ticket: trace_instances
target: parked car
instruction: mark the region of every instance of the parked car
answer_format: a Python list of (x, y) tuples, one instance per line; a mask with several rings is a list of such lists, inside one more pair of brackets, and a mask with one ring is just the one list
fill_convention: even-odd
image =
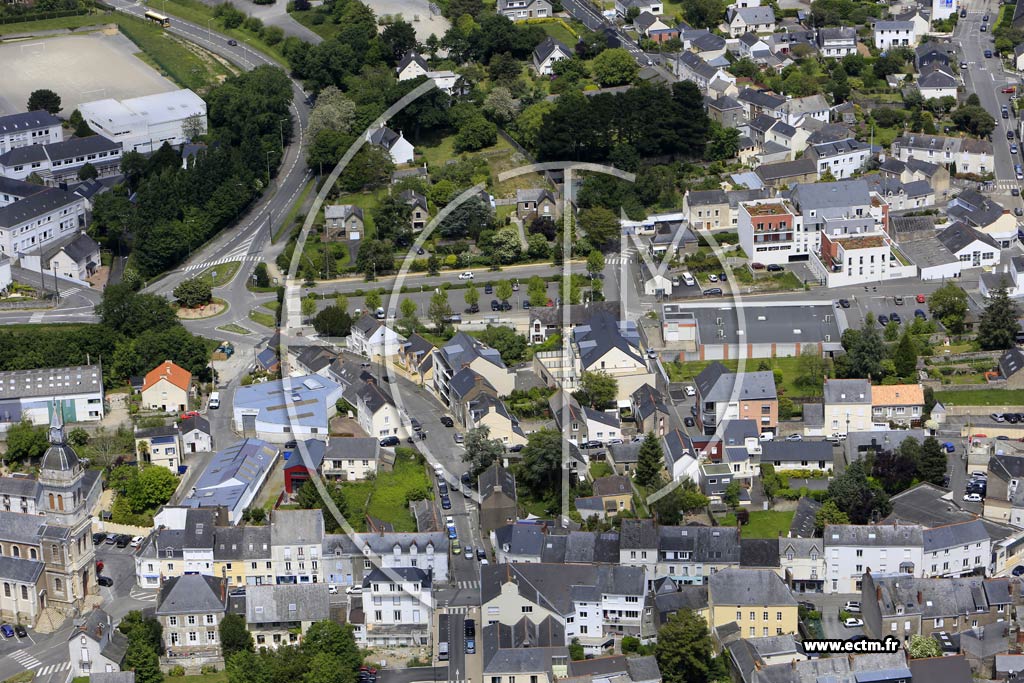
[(393, 435), (382, 438), (379, 443), (381, 447), (394, 447), (400, 445), (400, 440), (398, 436)]
[(485, 285), (484, 289), (484, 293), (487, 294), (493, 294), (493, 285), (489, 283)]
[(122, 534), (117, 536), (116, 547), (121, 548), (125, 548), (131, 543), (132, 537), (126, 534)]
[(8, 624), (3, 624), (0, 628), (0, 633), (6, 638), (13, 638), (15, 634), (12, 626)]
[(693, 427), (695, 426), (695, 422), (693, 418), (693, 417), (688, 416), (684, 418), (684, 423), (686, 427)]
[(727, 282), (727, 277), (726, 273), (723, 272), (718, 274), (718, 278), (720, 282)]
[(474, 303), (467, 307), (464, 312), (470, 314), (479, 313), (480, 308), (478, 303)]
[(329, 587), (329, 594), (335, 595), (339, 593), (339, 591), (338, 586), (334, 584), (330, 584)]
[(1011, 574), (1016, 577), (1024, 575), (1024, 565), (1018, 565), (1012, 570)]
[(983, 498), (979, 493), (969, 493), (964, 495), (963, 501), (967, 502), (978, 503), (982, 502)]
[(16, 635), (20, 638), (24, 638), (28, 636), (27, 631), (25, 627), (20, 624), (16, 624), (14, 628)]
[(795, 433), (787, 436), (785, 440), (788, 441), (802, 441), (802, 435), (797, 433)]
[(509, 452), (517, 453), (523, 450), (524, 446), (524, 444), (515, 444), (508, 448)]
[(485, 560), (487, 556), (486, 557), (486, 552), (482, 547), (478, 547), (477, 550), (477, 558), (480, 560)]
[(98, 585), (105, 587), (112, 587), (114, 582), (109, 576), (99, 576), (97, 579)]
[(461, 545), (457, 539), (450, 544), (452, 554), (457, 555), (461, 554), (462, 550)]
[(94, 545), (99, 545), (103, 543), (107, 538), (107, 533), (94, 533), (92, 538)]
[(451, 510), (452, 508), (450, 497), (446, 496), (442, 496), (441, 499), (442, 510)]
[(841, 308), (848, 309), (852, 306), (849, 300), (845, 299), (839, 299), (837, 303)]
[(926, 299), (925, 295), (923, 294), (918, 294), (916, 297), (916, 302), (920, 304), (925, 303)]
[(493, 299), (490, 304), (490, 307), (492, 312), (496, 312), (500, 310), (500, 304), (497, 299)]
[(710, 283), (714, 283), (718, 282), (718, 278), (716, 274), (709, 274), (708, 276), (708, 280)]
[(452, 526), (447, 528), (448, 538), (451, 540), (457, 540), (457, 532), (456, 527)]
[(992, 58), (993, 54), (991, 50), (985, 50), (984, 52), (984, 56), (987, 58)]
[(454, 435), (454, 439), (455, 443), (460, 444), (464, 443), (464, 437), (462, 433), (457, 433)]
[(847, 601), (844, 605), (843, 610), (848, 612), (855, 613), (861, 613), (862, 609), (861, 603), (858, 601)]
[(990, 414), (990, 418), (994, 421), (998, 423), (1005, 422), (1005, 418), (1003, 414), (997, 413), (993, 413), (995, 414)]
[(889, 317), (891, 322), (895, 322), (899, 325), (902, 321), (901, 317), (898, 313), (892, 312)]
[(765, 268), (764, 264), (757, 262), (755, 262), (751, 264), (751, 268), (754, 270), (761, 270), (765, 269)]
[(130, 543), (130, 547), (135, 548), (139, 547), (144, 540), (144, 536), (136, 536), (132, 538)]
[(904, 297), (902, 296), (894, 296), (894, 304), (897, 305), (903, 305), (904, 303)]
[(704, 296), (721, 296), (723, 293), (723, 289), (716, 287), (712, 288), (706, 289), (702, 292)]
[(357, 595), (361, 594), (363, 590), (361, 585), (354, 585), (346, 587), (345, 593), (349, 595)]
[(885, 326), (889, 323), (889, 317), (885, 314), (880, 314), (878, 317), (878, 321), (880, 325), (884, 327)]
[(955, 452), (955, 445), (951, 442), (946, 442), (942, 445), (947, 453), (951, 453)]
[(454, 426), (453, 419), (449, 416), (445, 415), (440, 418), (441, 424), (446, 427), (450, 428)]
[(864, 623), (862, 619), (856, 618), (851, 617), (844, 620), (843, 625), (848, 628), (862, 627)]
[(769, 264), (766, 269), (767, 271), (772, 272), (782, 272), (785, 268), (779, 264)]
[(919, 318), (923, 320), (927, 320), (927, 316), (924, 310), (920, 309), (916, 309), (914, 313), (915, 317)]

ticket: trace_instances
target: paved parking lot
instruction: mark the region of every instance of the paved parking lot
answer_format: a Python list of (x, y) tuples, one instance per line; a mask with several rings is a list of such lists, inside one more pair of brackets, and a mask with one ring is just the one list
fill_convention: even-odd
[(822, 622), (825, 638), (830, 639), (847, 639), (855, 635), (864, 635), (863, 627), (848, 628), (843, 625), (839, 618), (839, 611), (847, 601), (860, 601), (860, 594), (793, 593), (798, 600), (813, 603), (822, 614)]

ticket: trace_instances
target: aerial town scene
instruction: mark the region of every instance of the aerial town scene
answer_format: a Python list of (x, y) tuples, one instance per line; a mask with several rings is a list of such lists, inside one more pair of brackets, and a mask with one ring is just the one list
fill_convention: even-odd
[(1015, 683), (1024, 669), (1024, 0), (616, 0), (0, 0), (0, 683)]

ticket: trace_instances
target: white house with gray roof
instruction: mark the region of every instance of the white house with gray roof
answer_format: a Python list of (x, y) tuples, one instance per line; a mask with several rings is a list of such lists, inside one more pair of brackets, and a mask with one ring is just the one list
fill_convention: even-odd
[(86, 225), (85, 201), (80, 197), (57, 188), (49, 188), (0, 208), (0, 255), (19, 260), (24, 255), (46, 249), (52, 244), (75, 234)]
[(87, 614), (77, 620), (68, 638), (69, 661), (71, 665), (70, 675), (74, 677), (85, 676), (92, 678), (97, 674), (120, 672), (122, 661), (127, 650), (128, 638), (117, 629), (109, 614), (100, 608), (94, 608)]
[(20, 112), (0, 117), (0, 154), (4, 154), (13, 149), (28, 146), (55, 143), (62, 141), (62, 127), (60, 119), (46, 111), (39, 110), (27, 112)]
[(247, 630), (252, 634), (256, 647), (266, 647), (272, 649), (287, 645), (298, 646), (311, 624), (330, 619), (330, 597), (326, 583), (308, 584), (260, 585), (247, 587), (245, 599), (246, 610), (245, 617)]
[(355, 534), (352, 538), (345, 534), (329, 534), (324, 536), (322, 544), (323, 570), (324, 581), (330, 584), (344, 586), (361, 585), (364, 577), (377, 566), (387, 570), (406, 567), (417, 568), (428, 571), (436, 582), (447, 582), (449, 575), (449, 541), (445, 532), (382, 532)]
[(368, 312), (364, 312), (351, 326), (350, 333), (346, 340), (346, 346), (353, 353), (371, 359), (387, 358), (398, 354), (404, 339), (394, 330), (389, 327), (383, 322), (371, 316)]
[(898, 47), (915, 47), (920, 37), (916, 31), (916, 27), (913, 21), (876, 21), (873, 26), (873, 36), (875, 45), (878, 49), (883, 51)]
[(776, 21), (774, 10), (769, 6), (760, 6), (756, 7), (742, 7), (730, 9), (727, 13), (726, 24), (730, 36), (736, 38), (750, 32), (761, 34), (769, 34), (774, 32), (776, 27)]
[(432, 613), (432, 576), (421, 568), (394, 568), (386, 570), (374, 568), (363, 578), (363, 600), (365, 621), (363, 629), (356, 624), (356, 641), (365, 646), (422, 646), (429, 642)]
[(573, 58), (574, 54), (570, 48), (560, 41), (548, 36), (534, 49), (533, 56), (533, 65), (539, 75), (551, 75), (553, 72), (553, 67), (554, 63), (560, 60)]
[(828, 567), (824, 589), (825, 593), (849, 593), (860, 592), (862, 575), (868, 570), (879, 575), (890, 574), (904, 574), (915, 577), (924, 576), (924, 527), (917, 525), (881, 524), (877, 525), (827, 525), (823, 533)]
[(499, 0), (497, 9), (498, 13), (514, 21), (523, 21), (533, 18), (544, 18), (553, 16), (551, 3), (547, 0)]
[(319, 509), (307, 510), (276, 510), (271, 513), (270, 523), (271, 529), (271, 551), (274, 580), (276, 584), (296, 584), (321, 583), (323, 574), (320, 557), (324, 533), (323, 511)]
[(984, 523), (979, 519), (946, 525), (923, 530), (924, 577), (957, 577), (973, 575), (977, 572), (985, 573), (989, 569), (991, 562), (991, 537)]
[(841, 58), (856, 53), (856, 46), (857, 36), (855, 27), (838, 27), (834, 28), (819, 28), (817, 34), (817, 38), (820, 56), (834, 58)]
[(831, 436), (845, 436), (851, 432), (873, 431), (871, 385), (867, 379), (833, 379), (825, 378), (823, 388), (824, 422), (824, 434)]

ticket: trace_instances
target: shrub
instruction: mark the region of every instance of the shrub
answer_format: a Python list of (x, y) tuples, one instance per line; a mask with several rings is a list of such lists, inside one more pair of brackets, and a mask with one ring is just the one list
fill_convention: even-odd
[[(206, 664), (201, 667), (201, 673), (204, 674), (216, 673), (217, 669), (216, 665), (212, 664)], [(274, 0), (269, 0), (272, 2)]]
[(185, 671), (184, 667), (180, 665), (175, 666), (170, 668), (167, 674), (172, 677), (182, 677), (185, 675)]

